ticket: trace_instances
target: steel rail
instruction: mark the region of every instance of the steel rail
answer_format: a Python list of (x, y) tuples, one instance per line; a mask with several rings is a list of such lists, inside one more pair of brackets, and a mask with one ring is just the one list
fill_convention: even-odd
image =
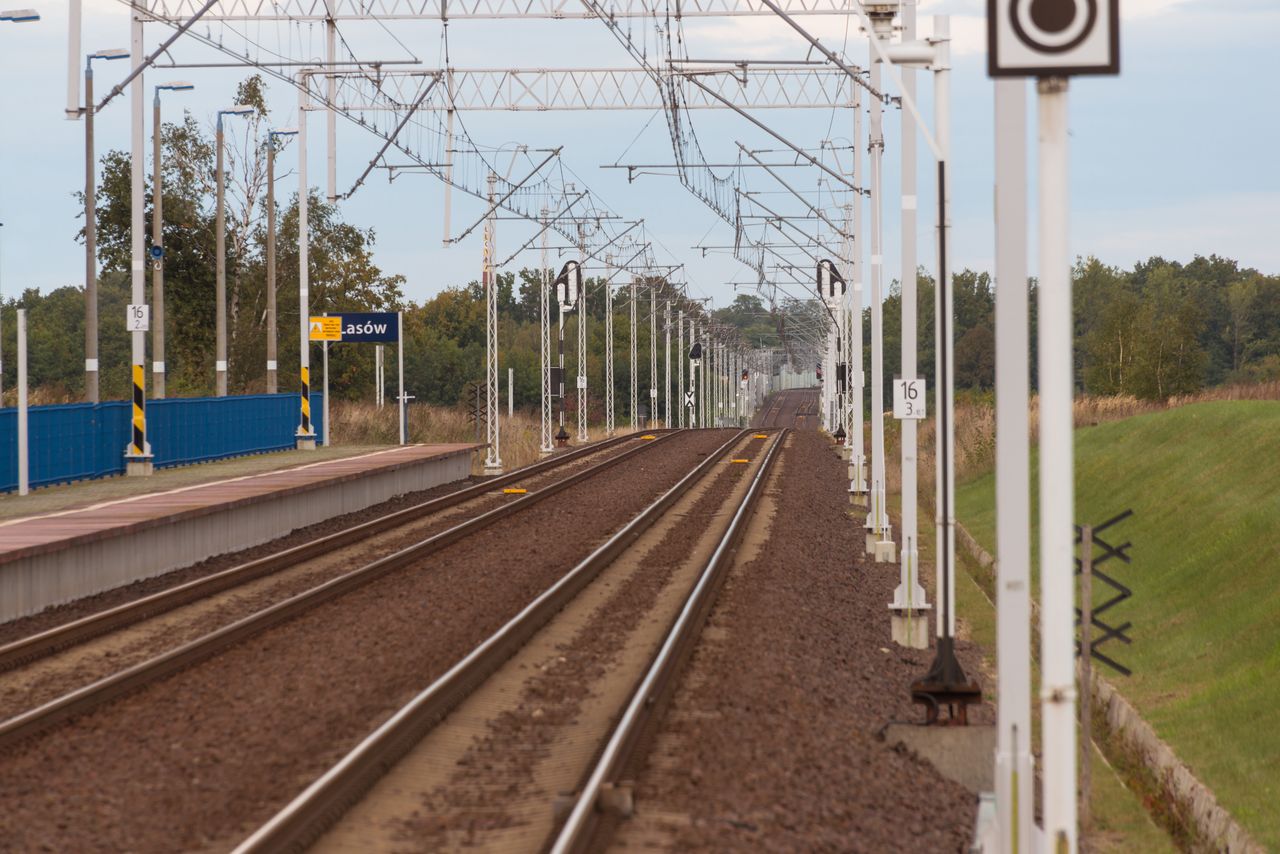
[(204, 660), (257, 634), (434, 553), (478, 531), (547, 499), (582, 481), (594, 476), (682, 432), (673, 431), (576, 473), (562, 480), (433, 535), (419, 542), (313, 587), (175, 648), (71, 692), (0, 723), (0, 750), (74, 715), (85, 713), (113, 699), (153, 683), (186, 667)]
[(248, 562), (84, 617), (0, 646), (0, 672), (7, 671), (83, 642), (267, 575), (287, 569), (305, 561), (481, 496), (499, 487), (541, 474), (582, 457), (637, 437), (630, 434), (589, 445), (530, 465), (451, 493)]
[(610, 814), (599, 808), (600, 797), (606, 786), (616, 787), (642, 753), (641, 747), (649, 741), (667, 703), (673, 694), (682, 668), (692, 654), (702, 628), (723, 582), (777, 455), (787, 436), (787, 430), (783, 429), (772, 444), (729, 526), (690, 594), (642, 681), (632, 697), (575, 802), (573, 808), (549, 850), (554, 854), (602, 850), (605, 844), (600, 834), (611, 830)]
[(751, 431), (743, 430), (733, 436), (631, 521), (378, 728), (234, 850), (234, 854), (264, 854), (268, 852), (301, 851), (324, 832), (453, 709), (515, 653), (607, 567), (625, 551), (721, 459)]

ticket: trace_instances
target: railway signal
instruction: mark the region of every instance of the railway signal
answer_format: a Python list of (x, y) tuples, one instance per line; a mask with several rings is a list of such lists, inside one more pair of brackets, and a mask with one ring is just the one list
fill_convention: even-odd
[(688, 423), (691, 428), (697, 428), (697, 409), (696, 404), (697, 372), (701, 365), (703, 351), (701, 342), (695, 340), (688, 354), (690, 364), (689, 387), (685, 394), (685, 405), (688, 410)]
[(565, 427), (565, 394), (564, 373), (565, 367), (564, 344), (564, 331), (565, 315), (575, 309), (581, 290), (581, 267), (578, 261), (570, 260), (565, 263), (553, 284), (559, 306), (558, 355), (558, 367), (556, 380), (559, 402), (559, 428), (554, 437), (557, 447), (566, 447), (570, 437)]
[[(1068, 78), (1077, 74), (1112, 75), (1119, 73), (1118, 0), (988, 0), (988, 72), (996, 80), (997, 276), (1001, 292), (1024, 288), (1026, 239), (1024, 228), (1026, 175), (1024, 89), (1003, 83), (1002, 77), (1037, 77), (1038, 108), (1039, 274), (1038, 372), (1040, 397), (1040, 518), (1043, 805), (1043, 825), (1048, 847), (1070, 854), (1078, 849), (1077, 758), (1074, 604), (1073, 330), (1069, 248), (1067, 114)], [(1005, 595), (1006, 586), (1025, 592), (1029, 580), (1028, 515), (1019, 509), (1018, 482), (1027, 483), (1027, 448), (1017, 436), (1026, 434), (1025, 418), (1004, 407), (1025, 407), (1026, 301), (997, 308), (997, 384), (1011, 393), (998, 390), (998, 478), (997, 529), (1001, 532), (998, 658), (1001, 663), (997, 763), (997, 811), (1001, 840), (1021, 838), (1031, 819), (1025, 784), (1011, 784), (1029, 764), (1028, 747), (1030, 649), (1024, 626), (1029, 619), (1029, 593)]]

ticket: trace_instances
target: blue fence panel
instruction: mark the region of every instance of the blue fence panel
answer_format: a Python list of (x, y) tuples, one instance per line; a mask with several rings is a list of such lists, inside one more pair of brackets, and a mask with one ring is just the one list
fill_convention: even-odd
[[(223, 398), (172, 398), (147, 402), (148, 434), (156, 467), (180, 465), (248, 454), (293, 448), (299, 419), (299, 395), (293, 394), (232, 396)], [(124, 454), (131, 437), (131, 404), (126, 401), (112, 401), (96, 404), (72, 404), (30, 407), (29, 414), (29, 482), (34, 487), (123, 473), (125, 466)], [(0, 492), (17, 489), (17, 408), (0, 408)], [(313, 427), (320, 442), (323, 438), (323, 395), (312, 394)]]
[[(263, 394), (213, 398), (172, 398), (148, 402), (147, 408), (148, 434), (156, 466), (180, 465), (226, 457), (293, 448), (299, 419), (299, 396), (292, 394)], [(313, 413), (322, 408), (322, 395), (312, 395)], [(321, 434), (321, 418), (313, 417), (318, 438)]]

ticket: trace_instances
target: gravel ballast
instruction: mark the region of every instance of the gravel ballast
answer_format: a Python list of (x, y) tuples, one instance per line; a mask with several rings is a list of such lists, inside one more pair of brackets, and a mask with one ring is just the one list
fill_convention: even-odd
[[(767, 539), (729, 577), (634, 788), (637, 812), (615, 835), (614, 848), (737, 851), (963, 851), (970, 841), (976, 808), (975, 796), (940, 776), (931, 765), (882, 741), (878, 734), (889, 721), (919, 721), (923, 714), (910, 703), (908, 684), (926, 671), (933, 651), (904, 649), (891, 643), (888, 605), (898, 578), (897, 564), (874, 564), (863, 556), (862, 528), (846, 517), (848, 480), (827, 439), (812, 431), (793, 433), (760, 512), (774, 511)], [(974, 652), (962, 643), (959, 651), (965, 668), (977, 668)]]
[(415, 564), (328, 603), (175, 676), (19, 744), (0, 758), (0, 845), (6, 850), (129, 851), (226, 850), (243, 838), (380, 723), (734, 433), (707, 431), (670, 438), (658, 447)]

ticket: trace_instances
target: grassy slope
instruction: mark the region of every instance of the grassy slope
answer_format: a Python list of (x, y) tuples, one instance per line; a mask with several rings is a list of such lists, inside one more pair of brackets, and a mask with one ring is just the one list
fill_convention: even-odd
[[(1127, 648), (1111, 643), (1113, 655), (1133, 668), (1134, 676), (1113, 679), (1194, 772), (1213, 789), (1222, 803), (1266, 846), (1280, 849), (1280, 730), (1271, 723), (1280, 700), (1280, 480), (1280, 402), (1241, 401), (1200, 404), (1076, 431), (1078, 521), (1099, 522), (1131, 506), (1136, 515), (1120, 525), (1112, 542), (1133, 541), (1131, 566), (1103, 565), (1134, 589), (1134, 598), (1109, 612), (1117, 621), (1132, 620), (1134, 643)], [(987, 475), (962, 485), (957, 494), (959, 517), (985, 547), (994, 551), (994, 476)]]

